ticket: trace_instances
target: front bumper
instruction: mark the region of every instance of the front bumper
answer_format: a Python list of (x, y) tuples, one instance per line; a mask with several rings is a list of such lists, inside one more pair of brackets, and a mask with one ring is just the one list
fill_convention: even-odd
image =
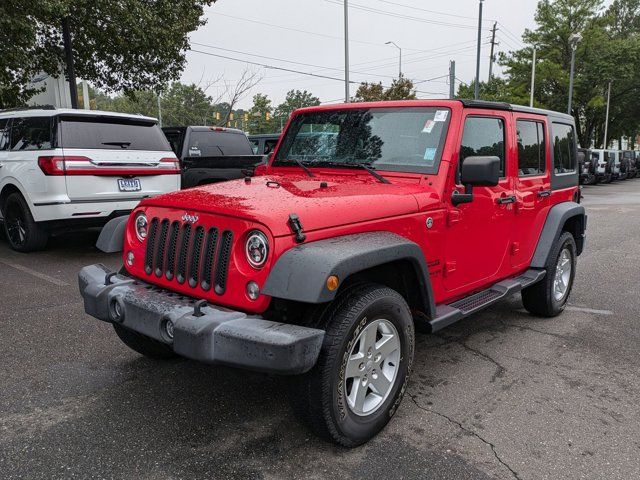
[[(201, 306), (201, 302), (162, 289), (132, 278), (111, 272), (102, 264), (83, 267), (78, 276), (80, 292), (83, 297), (86, 314), (110, 323), (116, 323), (168, 345), (179, 355), (205, 363), (220, 364), (279, 374), (299, 374), (310, 370), (316, 363), (324, 337), (323, 330), (265, 320), (260, 317), (211, 305)], [(173, 339), (168, 335), (166, 326), (169, 321), (173, 326)]]

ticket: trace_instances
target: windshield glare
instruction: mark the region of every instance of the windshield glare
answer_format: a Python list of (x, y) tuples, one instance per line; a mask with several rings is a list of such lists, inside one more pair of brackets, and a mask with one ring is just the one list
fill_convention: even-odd
[(450, 115), (449, 109), (433, 107), (404, 107), (394, 108), (353, 109), (302, 113), (294, 118), (284, 138), (273, 164), (278, 166), (295, 164), (296, 159), (311, 167), (325, 165), (349, 167), (354, 164), (367, 164), (381, 170), (432, 173), (437, 172)]

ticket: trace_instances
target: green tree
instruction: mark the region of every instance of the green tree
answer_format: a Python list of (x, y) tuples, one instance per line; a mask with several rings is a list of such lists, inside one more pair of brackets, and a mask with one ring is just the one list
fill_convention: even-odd
[(303, 91), (299, 90), (290, 90), (286, 95), (285, 101), (276, 107), (274, 114), (277, 119), (287, 119), (293, 111), (299, 108), (314, 106), (320, 105), (320, 99), (306, 90)]
[(247, 129), (249, 131), (253, 134), (270, 133), (276, 131), (276, 127), (273, 117), (272, 119), (273, 109), (270, 99), (265, 95), (257, 93), (253, 98), (253, 105), (249, 112), (249, 125)]
[(388, 100), (408, 100), (417, 98), (413, 82), (401, 75), (398, 79), (394, 79), (391, 85), (386, 88), (380, 83), (361, 83), (355, 94), (354, 101), (359, 102), (379, 101)]
[(0, 108), (22, 104), (36, 92), (29, 85), (30, 78), (40, 72), (56, 75), (60, 74), (64, 59), (61, 21), (67, 17), (70, 26), (77, 76), (108, 92), (158, 89), (169, 81), (178, 79), (186, 61), (185, 53), (189, 46), (188, 34), (206, 22), (202, 18), (204, 6), (212, 4), (215, 0), (77, 0), (3, 0), (0, 4), (0, 44), (7, 46), (0, 57)]

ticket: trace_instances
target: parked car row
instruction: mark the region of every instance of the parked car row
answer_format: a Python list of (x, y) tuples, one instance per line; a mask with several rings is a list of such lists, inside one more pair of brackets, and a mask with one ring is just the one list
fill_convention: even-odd
[(580, 148), (578, 151), (578, 157), (580, 173), (580, 184), (589, 185), (594, 185), (600, 183), (611, 183), (612, 181), (636, 178), (640, 172), (640, 151), (625, 150), (625, 151), (598, 149), (586, 149)]
[(198, 126), (173, 127), (160, 129), (155, 118), (120, 113), (39, 107), (0, 111), (0, 217), (10, 246), (16, 251), (27, 252), (44, 248), (50, 235), (65, 230), (90, 227), (101, 227), (114, 217), (128, 215), (140, 200), (180, 189), (240, 178), (251, 174), (258, 165), (262, 164), (279, 139), (278, 135), (253, 136), (255, 148), (243, 131), (229, 128)]

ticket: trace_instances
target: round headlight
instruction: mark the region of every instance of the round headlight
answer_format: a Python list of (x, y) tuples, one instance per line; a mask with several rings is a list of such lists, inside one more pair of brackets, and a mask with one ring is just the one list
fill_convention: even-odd
[(252, 267), (257, 268), (261, 268), (266, 262), (269, 249), (267, 237), (261, 232), (256, 230), (249, 233), (246, 243), (246, 248), (245, 248), (247, 260)]
[(139, 240), (143, 241), (146, 239), (148, 231), (148, 225), (147, 218), (145, 214), (141, 212), (136, 215), (135, 220), (135, 228), (136, 234)]

